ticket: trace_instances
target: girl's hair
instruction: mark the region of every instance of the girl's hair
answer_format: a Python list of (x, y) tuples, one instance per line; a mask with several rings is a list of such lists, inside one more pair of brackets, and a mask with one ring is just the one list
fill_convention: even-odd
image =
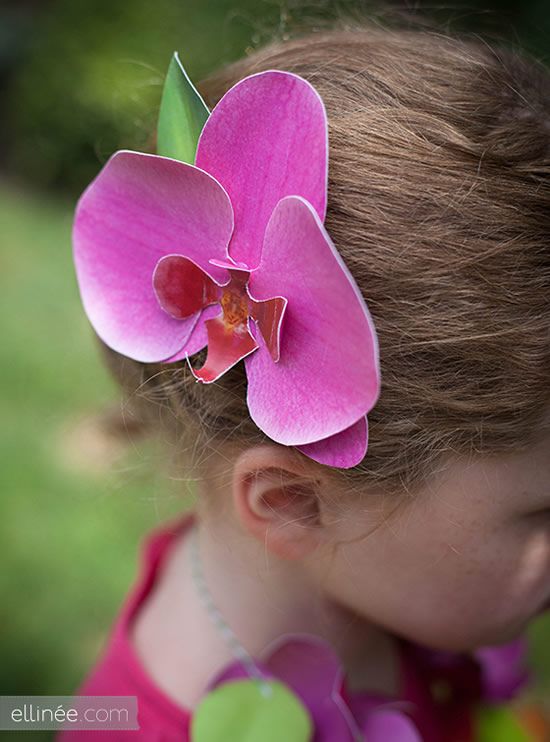
[[(423, 29), (386, 29), (367, 23), (358, 28), (323, 31), (267, 46), (209, 78), (200, 88), (211, 107), (235, 82), (250, 74), (271, 68), (296, 72), (314, 84), (326, 104), (329, 123), (329, 194), (326, 227), (367, 302), (379, 337), (382, 385), (380, 400), (369, 415), (369, 446), (363, 462), (350, 470), (328, 470), (342, 485), (362, 490), (410, 494), (423, 486), (448, 455), (492, 454), (523, 449), (545, 430), (544, 410), (550, 391), (550, 75), (539, 62), (520, 53), (479, 39)], [(140, 364), (103, 348), (108, 362), (141, 420), (162, 420), (175, 436), (179, 453), (191, 453), (185, 462), (199, 477), (210, 454), (231, 445), (241, 448), (269, 440), (253, 423), (247, 411), (245, 365), (240, 363), (211, 385), (197, 383), (185, 364)], [(197, 368), (205, 361), (205, 349), (192, 359)]]

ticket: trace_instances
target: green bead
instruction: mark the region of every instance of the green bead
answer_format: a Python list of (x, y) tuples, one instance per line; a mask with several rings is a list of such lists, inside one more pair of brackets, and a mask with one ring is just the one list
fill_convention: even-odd
[(157, 134), (157, 154), (179, 160), (190, 164), (194, 164), (198, 140), (209, 114), (209, 111), (202, 98), (190, 80), (179, 59), (178, 54), (174, 53), (168, 69), (163, 91), (160, 107)]
[(483, 707), (478, 711), (477, 720), (477, 731), (476, 742), (533, 742), (531, 736), (525, 731), (521, 727), (511, 710), (503, 706), (498, 707)]
[(312, 739), (313, 726), (310, 714), (299, 698), (283, 683), (273, 680), (263, 682), (253, 679), (228, 681), (214, 689), (201, 700), (193, 715), (191, 723), (191, 742), (289, 742), (308, 742)]

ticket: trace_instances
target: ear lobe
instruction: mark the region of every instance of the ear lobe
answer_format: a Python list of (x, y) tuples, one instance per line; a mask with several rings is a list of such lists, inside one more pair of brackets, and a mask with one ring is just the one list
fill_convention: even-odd
[(275, 554), (284, 559), (299, 559), (309, 555), (319, 544), (324, 534), (320, 511), (319, 483), (314, 477), (289, 470), (283, 461), (274, 462), (272, 448), (269, 459), (256, 456), (249, 456), (236, 462), (233, 483), (233, 494), (236, 510), (243, 526)]

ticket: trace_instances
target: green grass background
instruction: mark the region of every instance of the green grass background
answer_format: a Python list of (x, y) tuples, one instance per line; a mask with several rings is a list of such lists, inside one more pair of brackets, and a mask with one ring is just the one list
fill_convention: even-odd
[(0, 501), (0, 693), (14, 695), (70, 694), (101, 648), (116, 611), (137, 572), (139, 538), (147, 530), (188, 506), (190, 497), (171, 483), (159, 468), (154, 443), (131, 445), (110, 467), (100, 467), (75, 450), (74, 437), (79, 424), (95, 420), (97, 411), (117, 398), (116, 390), (100, 363), (93, 336), (82, 311), (73, 270), (70, 244), (71, 204), (35, 195), (0, 184), (0, 220), (3, 242), (0, 276), (1, 357), (0, 438), (2, 485)]

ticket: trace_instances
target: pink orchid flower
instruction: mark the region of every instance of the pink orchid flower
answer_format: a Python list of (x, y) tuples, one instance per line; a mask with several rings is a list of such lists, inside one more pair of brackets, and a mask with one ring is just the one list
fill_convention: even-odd
[[(268, 645), (262, 653), (263, 658), (254, 664), (266, 680), (275, 679), (283, 682), (298, 696), (311, 716), (314, 730), (311, 742), (356, 742), (365, 740), (369, 742), (421, 742), (420, 734), (407, 712), (410, 706), (407, 702), (383, 698), (375, 693), (351, 691), (346, 686), (346, 679), (339, 657), (328, 643), (316, 635), (296, 633), (283, 635)], [(225, 683), (248, 678), (249, 674), (243, 664), (237, 661), (228, 665), (215, 675), (208, 685), (206, 694)]]
[(275, 442), (295, 447), (318, 462), (346, 469), (359, 463), (366, 453), (368, 438), (367, 416), (380, 394), (379, 348), (374, 325), (364, 298), (324, 228), (327, 193), (328, 138), (326, 113), (320, 96), (307, 81), (289, 72), (269, 71), (247, 77), (228, 91), (208, 117), (199, 140), (194, 165), (165, 157), (129, 151), (117, 151), (82, 195), (77, 207), (73, 233), (75, 267), (85, 310), (98, 336), (115, 351), (141, 362), (177, 362), (209, 346), (204, 367), (192, 370), (198, 381), (212, 383), (243, 358), (247, 377), (247, 403), (253, 422)]
[(480, 648), (474, 652), (474, 657), (479, 664), (481, 672), (483, 698), (488, 702), (501, 703), (511, 700), (520, 695), (527, 687), (532, 680), (531, 672), (528, 666), (528, 642), (527, 635), (522, 635), (506, 644)]

